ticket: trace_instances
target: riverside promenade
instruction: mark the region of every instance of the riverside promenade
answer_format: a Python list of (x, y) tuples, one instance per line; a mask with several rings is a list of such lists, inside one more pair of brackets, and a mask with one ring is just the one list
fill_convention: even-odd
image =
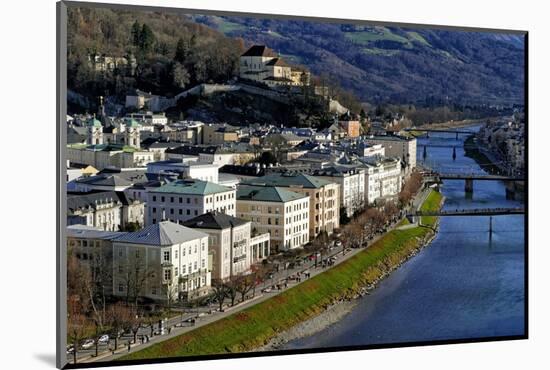
[[(115, 351), (104, 351), (96, 357), (89, 355), (87, 357), (79, 358), (79, 362), (83, 363), (101, 361), (112, 361), (156, 344), (192, 331), (222, 319), (277, 296), (290, 288), (309, 280), (304, 278), (300, 281), (287, 281), (286, 289), (281, 283), (281, 290), (270, 288), (276, 284), (299, 272), (303, 275), (308, 272), (311, 278), (324, 272), (336, 266), (361, 252), (365, 248), (349, 249), (342, 245), (341, 247), (333, 247), (324, 258), (333, 258), (334, 264), (329, 267), (323, 267), (319, 262), (316, 268), (313, 260), (299, 267), (280, 271), (270, 279), (257, 286), (256, 290), (260, 292), (253, 298), (227, 308), (221, 312), (204, 308), (193, 313), (168, 319), (164, 324), (164, 334), (152, 336), (145, 344), (139, 340), (135, 343), (121, 347)], [(413, 207), (418, 209), (429, 193), (430, 189), (424, 189), (413, 199)], [(390, 226), (386, 232), (374, 236), (369, 243), (370, 246), (398, 226), (402, 220), (398, 220)], [(194, 319), (194, 323), (189, 322), (188, 319)], [(122, 339), (121, 343), (129, 343)]]

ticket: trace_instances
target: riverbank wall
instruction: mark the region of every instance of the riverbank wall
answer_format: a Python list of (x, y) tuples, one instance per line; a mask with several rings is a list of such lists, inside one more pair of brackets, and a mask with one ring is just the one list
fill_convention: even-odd
[[(392, 230), (367, 248), (332, 268), (270, 299), (205, 326), (125, 356), (122, 360), (166, 358), (170, 357), (245, 352), (275, 349), (279, 346), (281, 338), (289, 340), (283, 336), (294, 331), (294, 336), (308, 335), (340, 319), (353, 307), (353, 301), (369, 292), (385, 277), (415, 255), (435, 237), (438, 224), (438, 217), (423, 219), (423, 226), (402, 230)], [(432, 191), (423, 204), (421, 209), (426, 211), (439, 209), (443, 201), (442, 194)]]
[[(475, 139), (475, 135), (470, 135), (464, 142), (465, 156), (472, 159), (485, 171), (491, 174), (505, 175), (507, 173), (499, 166), (487, 155), (483, 151)], [(506, 182), (506, 193), (508, 198), (523, 201), (525, 192), (525, 183), (520, 181)]]

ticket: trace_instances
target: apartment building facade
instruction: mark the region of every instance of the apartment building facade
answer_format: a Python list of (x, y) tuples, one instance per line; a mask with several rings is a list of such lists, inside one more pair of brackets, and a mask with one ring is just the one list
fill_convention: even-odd
[(210, 182), (194, 179), (181, 180), (173, 181), (162, 186), (149, 190), (147, 194), (146, 215), (145, 225), (151, 225), (165, 219), (181, 224), (190, 219), (210, 211), (217, 211), (231, 216), (235, 216), (236, 199), (236, 190)]
[[(309, 197), (280, 187), (239, 185), (237, 191), (237, 213), (238, 217), (252, 222), (253, 233), (270, 233), (270, 247), (278, 251), (286, 250), (301, 247), (309, 242)], [(265, 243), (263, 248), (258, 248), (257, 258), (266, 257)]]

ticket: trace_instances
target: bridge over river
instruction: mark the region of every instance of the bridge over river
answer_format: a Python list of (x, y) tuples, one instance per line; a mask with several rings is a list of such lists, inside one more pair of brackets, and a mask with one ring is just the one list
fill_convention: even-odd
[(429, 212), (419, 210), (411, 213), (410, 216), (474, 216), (492, 216), (505, 215), (524, 214), (526, 210), (522, 207), (518, 207), (516, 208), (486, 208), (464, 209), (448, 210), (444, 210)]

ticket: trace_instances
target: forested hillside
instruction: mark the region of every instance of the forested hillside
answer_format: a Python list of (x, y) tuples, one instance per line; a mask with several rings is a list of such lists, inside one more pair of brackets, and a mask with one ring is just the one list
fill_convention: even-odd
[(289, 60), (308, 66), (314, 74), (338, 81), (343, 87), (352, 91), (363, 101), (374, 103), (426, 103), (430, 105), (441, 105), (450, 103), (467, 104), (506, 104), (523, 102), (524, 66), (524, 50), (523, 37), (517, 35), (424, 29), (408, 29), (392, 27), (363, 26), (304, 21), (234, 17), (194, 16), (195, 20), (231, 36), (244, 38), (247, 42), (267, 44)]
[[(124, 94), (129, 88), (137, 88), (157, 94), (170, 95), (179, 92), (184, 88), (203, 82), (223, 82), (235, 75), (238, 69), (238, 56), (242, 53), (244, 46), (241, 40), (228, 37), (208, 27), (196, 23), (184, 16), (175, 14), (114, 10), (102, 8), (70, 8), (68, 16), (68, 87), (80, 93), (88, 96)], [(87, 57), (104, 54), (108, 56), (123, 57), (132, 56), (136, 58), (137, 67), (133, 76), (117, 70), (99, 74), (91, 68)]]

